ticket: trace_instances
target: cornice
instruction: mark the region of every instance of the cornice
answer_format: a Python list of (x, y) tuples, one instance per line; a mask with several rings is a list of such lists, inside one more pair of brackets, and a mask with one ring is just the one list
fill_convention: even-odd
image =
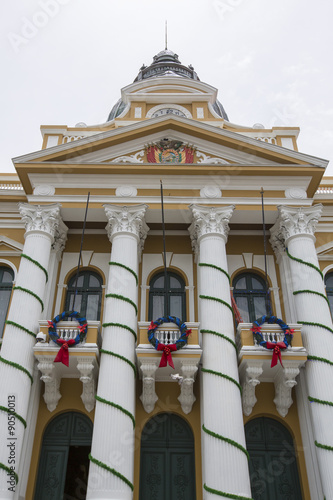
[[(100, 133), (92, 136), (83, 138), (73, 142), (53, 147), (21, 156), (13, 158), (13, 163), (17, 164), (29, 162), (38, 159), (42, 159), (52, 154), (68, 152), (72, 151), (73, 153), (77, 152), (85, 146), (112, 138), (117, 138), (123, 134), (146, 128), (154, 129), (154, 126), (166, 124), (172, 128), (172, 124), (185, 126), (184, 128), (190, 127), (208, 134), (213, 134), (222, 139), (229, 139), (232, 143), (236, 142), (245, 145), (254, 147), (256, 150), (260, 150), (272, 153), (281, 154), (285, 157), (290, 158), (317, 166), (325, 169), (329, 161), (312, 156), (267, 143), (245, 136), (238, 132), (233, 132), (222, 129), (194, 120), (173, 115), (171, 119), (170, 116), (162, 116), (141, 121), (134, 124)], [(191, 134), (191, 129), (186, 132)]]

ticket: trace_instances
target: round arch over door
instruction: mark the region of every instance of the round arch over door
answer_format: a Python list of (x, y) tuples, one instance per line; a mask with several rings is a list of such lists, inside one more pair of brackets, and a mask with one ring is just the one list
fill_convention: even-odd
[(77, 499), (84, 500), (86, 497), (86, 490), (88, 477), (89, 463), (88, 457), (91, 447), (93, 425), (90, 419), (83, 414), (76, 412), (68, 412), (59, 415), (49, 423), (44, 434), (39, 463), (37, 480), (34, 500), (66, 500)]
[(265, 417), (260, 417), (252, 420), (245, 425), (246, 444), (250, 457), (249, 465), (251, 482), (252, 496), (254, 500), (302, 500), (302, 498), (295, 451), (292, 437), (286, 427), (279, 422), (273, 419)]
[(178, 415), (167, 413), (162, 413), (149, 420), (143, 430), (141, 440), (140, 483), (140, 500), (192, 500), (196, 500), (195, 481), (194, 438), (192, 431), (186, 421)]

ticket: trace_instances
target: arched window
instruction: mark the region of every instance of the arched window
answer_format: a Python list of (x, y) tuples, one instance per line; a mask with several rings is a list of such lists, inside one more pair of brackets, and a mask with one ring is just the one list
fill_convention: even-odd
[(195, 480), (194, 438), (192, 431), (186, 421), (178, 415), (167, 413), (161, 413), (150, 419), (145, 426), (142, 432), (141, 443), (140, 476), (140, 487), (139, 500), (155, 499), (172, 500), (178, 499), (196, 500)]
[(330, 306), (330, 309), (332, 317), (333, 317), (333, 272), (330, 272), (325, 275), (325, 279), (326, 291)]
[(288, 499), (293, 500), (302, 500), (297, 464), (297, 461), (292, 437), (284, 425), (273, 419), (264, 417), (260, 417), (252, 420), (245, 425), (246, 444), (250, 458), (249, 465), (252, 496), (254, 500), (261, 500), (265, 499), (274, 500)]
[(267, 287), (264, 279), (254, 273), (244, 273), (237, 275), (233, 282), (233, 295), (242, 318), (244, 322), (252, 322), (256, 319), (264, 315), (269, 314), (270, 307), (269, 304), (269, 299), (267, 296)]
[(178, 274), (168, 271), (166, 282), (164, 272), (158, 274), (153, 277), (150, 282), (149, 301), (149, 308), (148, 319), (153, 320), (167, 315), (167, 311), (171, 315), (179, 318), (184, 322), (186, 319), (186, 303), (185, 282)]
[(93, 425), (89, 418), (81, 413), (73, 412), (69, 412), (61, 414), (52, 420), (48, 425), (44, 434), (41, 453), (39, 463), (36, 487), (34, 499), (38, 500), (51, 498), (58, 499), (85, 499), (86, 495), (89, 466), (89, 455), (91, 447), (92, 433)]
[(13, 284), (14, 277), (14, 273), (12, 269), (5, 266), (1, 266), (0, 269), (0, 337), (2, 337), (3, 332), (6, 318)]
[(74, 310), (74, 297), (75, 299), (75, 309), (78, 312), (89, 320), (99, 320), (100, 315), (102, 292), (102, 278), (98, 273), (89, 270), (80, 272), (77, 281), (77, 294), (75, 298), (76, 279), (76, 274), (69, 280), (65, 308), (67, 310)]

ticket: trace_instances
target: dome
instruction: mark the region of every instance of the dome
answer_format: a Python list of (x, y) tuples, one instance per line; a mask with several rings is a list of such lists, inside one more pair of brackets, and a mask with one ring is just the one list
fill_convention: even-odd
[(186, 66), (182, 65), (177, 54), (167, 49), (160, 52), (153, 57), (153, 61), (149, 67), (143, 65), (140, 69), (139, 73), (134, 81), (135, 82), (154, 77), (167, 75), (179, 76), (191, 79), (198, 80), (199, 79), (192, 65)]
[[(134, 81), (137, 82), (151, 78), (166, 76), (180, 77), (200, 81), (200, 80), (192, 65), (187, 66), (183, 65), (179, 59), (179, 56), (171, 50), (166, 49), (161, 51), (153, 57), (153, 62), (148, 66), (142, 65), (138, 74)], [(108, 122), (118, 117), (123, 111), (126, 105), (120, 98), (112, 109), (108, 117)], [(214, 111), (222, 118), (229, 121), (228, 117), (221, 103), (217, 100), (213, 105)]]

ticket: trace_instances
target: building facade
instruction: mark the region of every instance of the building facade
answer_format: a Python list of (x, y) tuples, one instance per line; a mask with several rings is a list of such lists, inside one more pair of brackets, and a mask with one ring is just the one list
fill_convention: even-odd
[[(93, 126), (42, 126), (42, 150), (13, 159), (17, 174), (1, 175), (0, 252), (0, 327), (2, 340), (0, 358), (0, 499), (179, 500), (249, 499), (310, 500), (333, 499), (333, 383), (333, 327), (332, 322), (333, 294), (332, 179), (323, 177), (328, 161), (298, 152), (298, 127), (245, 127), (231, 123), (213, 87), (201, 81), (192, 66), (184, 66), (173, 52), (165, 50), (156, 55), (150, 67), (143, 66), (134, 82), (121, 90), (121, 98), (112, 109), (106, 123)], [(163, 237), (160, 180), (163, 184), (165, 241)], [(62, 313), (75, 310), (81, 315), (77, 318)]]

